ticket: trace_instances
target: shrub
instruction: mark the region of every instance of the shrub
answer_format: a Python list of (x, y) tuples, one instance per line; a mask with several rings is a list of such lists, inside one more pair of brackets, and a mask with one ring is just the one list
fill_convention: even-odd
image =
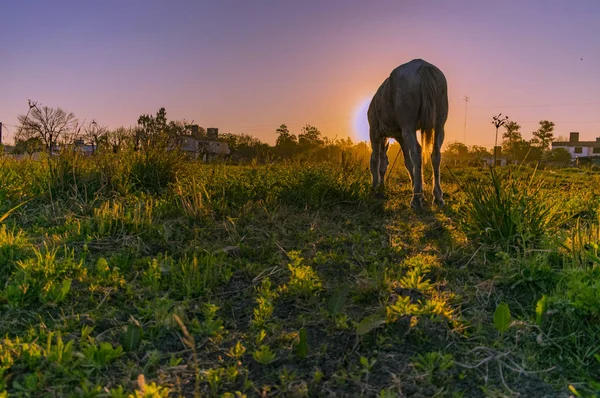
[(102, 187), (101, 175), (97, 170), (94, 163), (89, 161), (82, 154), (69, 150), (65, 150), (57, 157), (48, 159), (49, 164), (51, 193), (56, 197), (65, 196), (69, 198), (74, 198), (88, 202), (93, 199)]
[(569, 214), (563, 210), (563, 203), (554, 196), (549, 190), (545, 190), (543, 180), (537, 176), (535, 170), (531, 172), (508, 169), (504, 172), (498, 172), (495, 168), (491, 168), (488, 181), (468, 181), (461, 187), (466, 196), (466, 201), (459, 211), (461, 223), (468, 234), (486, 244), (503, 246), (507, 248), (524, 248), (536, 246), (545, 234), (550, 234), (555, 231), (569, 219)]
[(136, 152), (132, 154), (130, 181), (134, 189), (144, 191), (151, 194), (155, 194), (162, 193), (168, 186), (176, 181), (177, 175), (181, 170), (183, 161), (182, 157), (177, 151), (169, 151), (159, 148), (151, 148), (144, 152)]

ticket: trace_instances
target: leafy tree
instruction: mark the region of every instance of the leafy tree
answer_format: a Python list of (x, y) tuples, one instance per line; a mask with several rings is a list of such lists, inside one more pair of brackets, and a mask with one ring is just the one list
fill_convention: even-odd
[(191, 126), (184, 120), (182, 121), (170, 121), (163, 132), (166, 136), (170, 147), (177, 148), (181, 148), (184, 141), (184, 137), (191, 135)]
[(448, 155), (452, 155), (456, 156), (460, 155), (464, 155), (468, 154), (469, 151), (467, 146), (463, 143), (456, 141), (455, 141), (448, 144), (444, 153)]
[(13, 151), (14, 154), (22, 154), (27, 153), (31, 157), (33, 153), (42, 151), (44, 149), (44, 145), (39, 137), (32, 137), (24, 140), (22, 139), (17, 139)]
[(277, 138), (275, 147), (276, 151), (280, 156), (285, 157), (291, 157), (296, 152), (298, 145), (298, 140), (296, 136), (289, 131), (287, 125), (283, 124), (276, 129)]
[(335, 145), (337, 145), (343, 149), (343, 150), (350, 149), (355, 145), (350, 137), (348, 137), (344, 139), (340, 139), (335, 142)]
[(317, 148), (323, 146), (325, 142), (320, 131), (319, 132), (318, 128), (307, 123), (302, 129), (301, 133), (298, 136), (298, 142), (299, 146), (303, 149), (312, 149)]
[(504, 124), (505, 131), (503, 134), (503, 139), (502, 148), (503, 152), (511, 156), (513, 159), (518, 160), (522, 152), (525, 148), (524, 141), (521, 134), (520, 130), (521, 126), (517, 123), (513, 121), (509, 121)]
[(531, 142), (523, 141), (519, 146), (520, 153), (518, 159), (522, 161), (540, 161), (543, 155), (543, 151), (541, 147), (533, 145)]
[(548, 161), (567, 164), (571, 161), (571, 155), (567, 149), (558, 147), (560, 148), (558, 148), (552, 149), (552, 150), (548, 152), (546, 156), (546, 160)]
[(168, 121), (165, 107), (159, 109), (155, 116), (146, 114), (142, 115), (138, 118), (138, 125), (135, 136), (135, 150), (140, 148), (145, 149), (157, 146), (164, 147), (179, 148), (183, 142), (183, 136), (190, 135), (191, 125), (183, 121)]
[(469, 152), (479, 159), (480, 159), (486, 156), (491, 156), (492, 154), (488, 149), (482, 146), (474, 145), (470, 147)]
[(520, 130), (521, 126), (517, 123), (513, 121), (508, 121), (504, 126), (506, 131), (503, 134), (503, 138), (505, 143), (511, 144), (517, 142), (519, 142), (523, 140)]
[(515, 141), (510, 144), (508, 152), (513, 160), (524, 161), (537, 161), (541, 160), (543, 153), (542, 149), (538, 146), (535, 146), (529, 141), (521, 139), (520, 141)]
[(276, 130), (277, 137), (276, 142), (276, 146), (282, 146), (291, 143), (297, 143), (298, 141), (296, 136), (290, 132), (286, 124), (281, 124)]
[(61, 137), (73, 132), (77, 122), (75, 114), (67, 112), (60, 108), (55, 109), (45, 106), (41, 108), (32, 105), (29, 115), (19, 115), (18, 119), (21, 124), (21, 128), (16, 139), (25, 141), (31, 138), (39, 138), (46, 150), (50, 152)]
[(262, 142), (258, 139), (246, 134), (238, 134), (226, 133), (221, 135), (221, 139), (227, 143), (231, 152), (231, 157), (236, 160), (241, 161), (250, 161), (254, 159), (265, 160), (270, 155), (270, 146), (267, 144)]
[(139, 117), (137, 122), (138, 126), (136, 130), (136, 139), (135, 148), (147, 149), (158, 144), (165, 144), (165, 142), (163, 134), (166, 134), (167, 126), (167, 122), (166, 111), (164, 107), (161, 107), (155, 116), (144, 114)]
[(544, 151), (548, 150), (553, 139), (554, 141), (553, 132), (555, 125), (553, 122), (546, 120), (542, 120), (539, 122), (540, 126), (537, 130), (533, 132), (534, 139), (533, 143), (538, 144), (541, 148)]
[(138, 119), (138, 124), (139, 128), (145, 135), (149, 136), (153, 136), (165, 131), (167, 127), (167, 122), (166, 111), (164, 107), (161, 107), (155, 116), (145, 114), (141, 115)]

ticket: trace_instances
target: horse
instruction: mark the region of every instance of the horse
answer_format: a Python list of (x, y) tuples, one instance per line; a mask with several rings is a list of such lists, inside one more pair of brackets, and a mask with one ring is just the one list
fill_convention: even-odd
[[(370, 161), (370, 168), (372, 176), (373, 192), (383, 191), (384, 177), (389, 164), (387, 152), (389, 146), (388, 138), (394, 138), (401, 146), (405, 161), (405, 165), (410, 175), (413, 191), (411, 206), (416, 209), (421, 209), (423, 204), (422, 164), (427, 164), (427, 157), (430, 156), (433, 170), (433, 193), (434, 203), (440, 206), (444, 205), (443, 194), (440, 182), (441, 147), (444, 139), (444, 127), (448, 113), (447, 81), (443, 73), (435, 66), (421, 59), (415, 59), (397, 67), (381, 85), (370, 103), (367, 114), (369, 124), (372, 153)], [(421, 130), (422, 148), (417, 139), (416, 130)]]

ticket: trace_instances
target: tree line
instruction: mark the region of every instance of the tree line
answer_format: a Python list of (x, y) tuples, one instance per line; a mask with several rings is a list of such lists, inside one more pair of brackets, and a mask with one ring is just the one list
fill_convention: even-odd
[[(124, 150), (145, 151), (154, 148), (164, 149), (171, 148), (181, 148), (188, 136), (197, 139), (206, 138), (206, 129), (191, 122), (168, 120), (165, 108), (160, 108), (154, 115), (148, 114), (139, 115), (136, 126), (110, 129), (94, 120), (80, 123), (74, 114), (61, 109), (38, 105), (30, 100), (27, 114), (18, 116), (20, 126), (15, 138), (14, 154), (32, 154), (36, 152), (55, 152), (59, 146), (90, 145), (94, 152), (108, 152), (117, 153)], [(230, 159), (237, 162), (296, 158), (331, 159), (339, 158), (348, 153), (364, 160), (370, 155), (370, 148), (363, 142), (356, 144), (350, 138), (342, 139), (331, 139), (323, 135), (317, 127), (306, 124), (297, 135), (292, 133), (285, 123), (275, 129), (276, 141), (274, 147), (247, 134), (224, 133), (219, 136), (219, 140), (228, 143), (231, 152)], [(504, 130), (502, 137), (502, 153), (513, 160), (522, 161), (554, 160), (566, 162), (570, 160), (570, 154), (563, 148), (551, 150), (551, 143), (555, 140), (554, 133), (555, 124), (547, 120), (540, 120), (538, 129), (532, 132), (533, 138), (526, 141), (522, 136), (521, 127), (517, 122), (508, 120), (503, 124)], [(446, 146), (445, 153), (452, 155), (468, 155), (479, 160), (493, 154), (484, 147), (476, 145), (469, 147), (459, 142), (452, 142)], [(389, 155), (394, 157), (399, 149), (391, 146)]]
[(15, 148), (13, 152), (18, 154), (40, 152), (52, 152), (63, 146), (82, 144), (90, 145), (96, 151), (105, 151), (118, 152), (125, 149), (141, 150), (161, 145), (175, 147), (180, 146), (182, 138), (189, 134), (192, 126), (184, 121), (167, 121), (166, 109), (162, 108), (154, 115), (143, 114), (138, 118), (136, 127), (120, 127), (112, 129), (100, 124), (94, 120), (88, 123), (79, 121), (73, 113), (65, 111), (59, 107), (53, 108), (42, 106), (30, 102), (30, 111), (25, 115), (18, 116), (20, 126), (15, 138)]
[[(545, 160), (547, 161), (566, 162), (570, 161), (571, 156), (567, 150), (563, 148), (551, 149), (552, 142), (556, 140), (554, 134), (555, 123), (547, 120), (540, 120), (538, 129), (532, 132), (532, 138), (528, 140), (524, 139), (521, 132), (521, 127), (517, 122), (508, 120), (501, 126), (505, 129), (502, 135), (501, 153), (512, 160), (521, 162), (528, 161), (538, 161)], [(480, 159), (493, 156), (492, 152), (481, 146), (476, 145), (469, 147), (463, 143), (455, 141), (446, 146), (445, 153), (451, 155), (470, 155), (475, 158)]]
[[(110, 129), (94, 120), (90, 122), (80, 122), (75, 115), (60, 108), (41, 106), (30, 102), (29, 113), (18, 116), (20, 126), (15, 138), (14, 154), (32, 154), (36, 152), (57, 153), (61, 148), (88, 145), (95, 152), (147, 151), (151, 149), (181, 149), (187, 138), (207, 139), (206, 129), (186, 120), (168, 120), (165, 108), (161, 108), (154, 114), (139, 115), (136, 126)], [(355, 144), (350, 138), (342, 139), (329, 139), (316, 127), (307, 123), (298, 134), (291, 133), (286, 124), (282, 124), (274, 130), (277, 137), (274, 147), (247, 134), (220, 133), (218, 140), (227, 143), (231, 152), (230, 159), (239, 162), (297, 158), (328, 159), (337, 158), (349, 153), (357, 157), (366, 158), (369, 154), (369, 147), (364, 143)]]

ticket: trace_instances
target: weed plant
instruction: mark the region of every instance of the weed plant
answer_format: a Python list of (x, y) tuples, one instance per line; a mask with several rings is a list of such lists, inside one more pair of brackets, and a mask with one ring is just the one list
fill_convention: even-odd
[[(599, 231), (600, 175), (596, 170), (460, 169), (443, 182), (449, 207), (416, 213), (409, 208), (410, 187), (403, 169), (390, 177), (384, 202), (370, 196), (370, 173), (364, 164), (344, 158), (341, 163), (292, 160), (264, 165), (202, 164), (159, 149), (148, 152), (99, 153), (89, 159), (73, 152), (40, 161), (0, 160), (0, 396), (87, 396), (91, 397), (206, 396), (504, 396), (519, 392), (523, 396), (594, 396), (600, 388), (600, 360)], [(573, 189), (586, 183), (590, 190)]]
[(545, 181), (537, 176), (536, 171), (530, 171), (522, 168), (501, 170), (491, 167), (486, 179), (469, 180), (463, 183), (461, 188), (465, 195), (464, 207), (460, 211), (462, 226), (469, 235), (485, 244), (506, 248), (517, 248), (521, 250), (538, 246), (545, 236), (550, 236), (558, 230), (572, 216), (565, 208), (565, 204), (562, 197), (555, 192), (545, 189)]

